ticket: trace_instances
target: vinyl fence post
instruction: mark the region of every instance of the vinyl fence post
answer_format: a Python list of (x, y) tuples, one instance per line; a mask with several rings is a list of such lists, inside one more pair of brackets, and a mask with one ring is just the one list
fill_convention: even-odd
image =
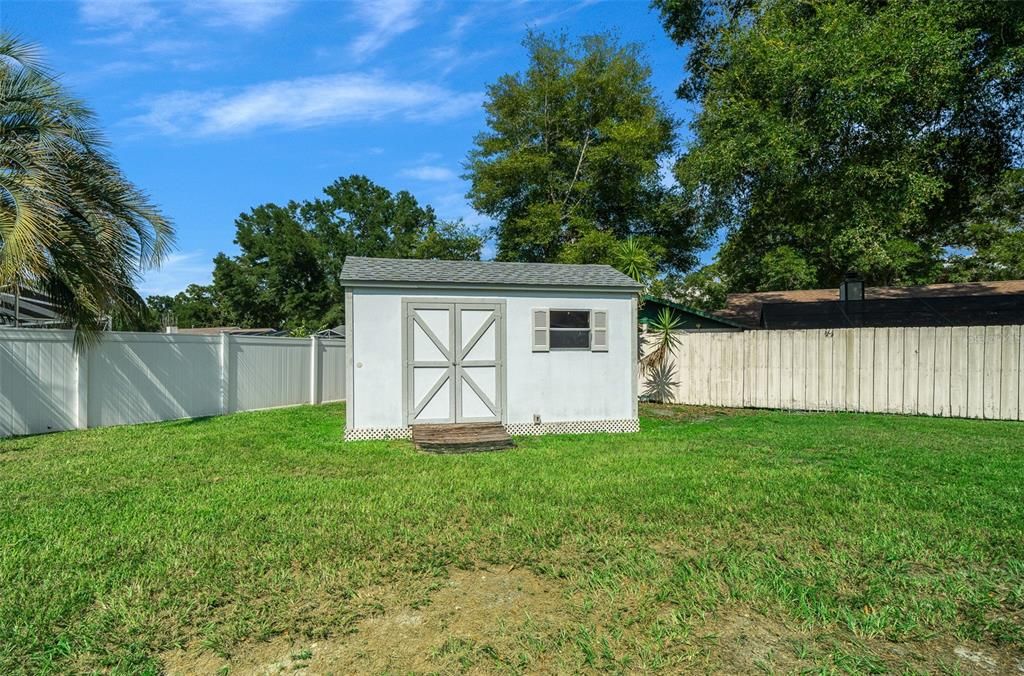
[(220, 409), (222, 414), (226, 414), (230, 412), (229, 372), (230, 368), (230, 335), (226, 332), (221, 332), (220, 337), (219, 357), (220, 377)]
[(319, 354), (319, 344), (318, 337), (314, 335), (310, 337), (311, 352), (310, 365), (311, 369), (310, 374), (310, 403), (315, 405), (319, 403), (320, 396), (319, 379), (320, 363)]
[(75, 380), (76, 392), (75, 429), (88, 429), (88, 348), (83, 346), (75, 351)]

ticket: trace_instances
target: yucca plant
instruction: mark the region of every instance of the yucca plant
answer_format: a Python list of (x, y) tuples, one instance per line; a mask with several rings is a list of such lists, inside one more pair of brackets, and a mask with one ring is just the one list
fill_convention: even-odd
[(618, 242), (613, 252), (614, 267), (646, 287), (657, 271), (655, 261), (648, 250), (641, 241), (631, 236), (626, 239)]
[(0, 34), (0, 287), (32, 287), (48, 295), (67, 324), (75, 329), (78, 343), (94, 338), (103, 320), (113, 317), (130, 323), (142, 316), (145, 306), (135, 288), (143, 271), (159, 263), (173, 241), (173, 228), (145, 194), (126, 179), (106, 151), (106, 142), (89, 107), (69, 94), (39, 60), (39, 49), (8, 34)]
[(662, 308), (654, 319), (649, 322), (644, 339), (645, 354), (641, 360), (641, 365), (646, 373), (650, 373), (664, 365), (679, 343), (677, 332), (681, 324), (680, 319), (667, 308)]
[(668, 359), (678, 346), (679, 340), (677, 333), (681, 324), (680, 319), (667, 308), (662, 308), (656, 317), (648, 323), (647, 331), (642, 334), (640, 366), (647, 383), (643, 398), (651, 401), (664, 402), (670, 400), (672, 390), (675, 386), (675, 370)]

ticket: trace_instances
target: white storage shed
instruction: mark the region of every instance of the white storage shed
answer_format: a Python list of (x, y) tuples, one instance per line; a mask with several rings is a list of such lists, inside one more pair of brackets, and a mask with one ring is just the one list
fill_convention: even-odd
[(502, 423), (510, 434), (637, 431), (637, 301), (641, 286), (611, 266), (366, 258), (349, 256), (344, 264), (347, 398), (346, 440), (410, 437), (412, 425), (475, 422)]

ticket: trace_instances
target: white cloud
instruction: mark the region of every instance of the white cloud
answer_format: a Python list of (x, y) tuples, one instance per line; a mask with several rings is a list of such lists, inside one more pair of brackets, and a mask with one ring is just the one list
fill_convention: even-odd
[[(239, 28), (249, 30), (260, 29), (291, 12), (295, 7), (295, 3), (288, 0), (188, 0), (183, 4), (153, 2), (149, 0), (79, 0), (79, 16), (84, 23), (93, 28), (117, 28), (122, 31), (109, 39), (122, 44), (132, 38), (134, 33), (168, 25), (174, 17), (179, 20), (196, 17), (208, 26)], [(182, 10), (174, 16), (176, 10)]]
[(489, 58), (499, 53), (497, 49), (480, 50), (465, 52), (456, 47), (449, 44), (427, 50), (427, 57), (437, 65), (437, 75), (443, 77), (458, 69)]
[(209, 284), (212, 280), (213, 263), (210, 257), (202, 251), (175, 252), (167, 256), (161, 267), (147, 271), (144, 275), (142, 282), (139, 286), (139, 293), (144, 297), (152, 295), (173, 295), (183, 290), (190, 284)]
[(204, 110), (205, 106), (214, 104), (217, 99), (216, 95), (208, 93), (175, 92), (159, 96), (150, 103), (148, 112), (131, 120), (167, 135), (180, 134), (197, 131), (189, 125), (195, 124), (200, 113)]
[(463, 184), (456, 183), (448, 186), (441, 186), (441, 191), (435, 194), (425, 193), (424, 200), (433, 206), (440, 217), (446, 220), (462, 220), (468, 225), (485, 231), (496, 223), (488, 217), (474, 210), (466, 197), (466, 190)]
[(113, 27), (118, 26), (133, 30), (138, 30), (152, 25), (160, 21), (160, 10), (147, 0), (80, 0), (79, 7), (79, 14), (82, 21), (87, 24), (94, 27)]
[(600, 1), (601, 0), (580, 0), (580, 1), (562, 9), (552, 12), (548, 14), (534, 17), (527, 21), (527, 26), (531, 28), (535, 28), (559, 21), (563, 21), (569, 16)]
[(189, 13), (201, 16), (209, 26), (233, 26), (251, 30), (261, 29), (294, 10), (294, 3), (283, 0), (189, 0), (186, 9)]
[(448, 34), (450, 38), (459, 38), (480, 18), (481, 12), (481, 7), (486, 7), (486, 5), (477, 5), (468, 11), (455, 17), (451, 24)]
[(145, 104), (149, 111), (130, 120), (166, 134), (206, 136), (238, 134), (269, 127), (293, 129), (350, 121), (367, 121), (393, 117), (414, 121), (440, 121), (458, 117), (479, 106), (482, 100), (481, 93), (459, 93), (430, 83), (393, 81), (371, 74), (347, 73), (330, 76), (302, 78), (257, 84), (235, 93), (217, 91), (195, 92), (174, 92), (159, 96)]
[(400, 35), (416, 27), (419, 23), (419, 19), (416, 15), (421, 6), (421, 0), (371, 0), (360, 2), (356, 6), (356, 15), (368, 25), (367, 30), (356, 38), (349, 48), (350, 54), (356, 59), (364, 59), (383, 48)]
[(442, 182), (451, 181), (457, 178), (456, 174), (451, 170), (445, 167), (426, 165), (422, 165), (405, 169), (400, 172), (401, 176), (422, 181), (438, 181)]
[(134, 38), (134, 34), (130, 31), (123, 30), (107, 34), (101, 37), (93, 37), (74, 40), (76, 44), (92, 46), (119, 47), (125, 46), (132, 42)]

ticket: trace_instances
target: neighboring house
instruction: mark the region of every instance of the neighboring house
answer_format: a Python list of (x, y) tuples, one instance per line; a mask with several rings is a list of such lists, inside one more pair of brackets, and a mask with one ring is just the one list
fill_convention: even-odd
[[(221, 327), (206, 327), (188, 328), (166, 327), (164, 332), (188, 335), (219, 335), (223, 333), (239, 336), (263, 336), (280, 337), (289, 335), (286, 330), (271, 328), (243, 328), (235, 326), (225, 326)], [(344, 326), (322, 329), (314, 334), (317, 338), (338, 339), (344, 339)]]
[(188, 335), (199, 335), (214, 336), (222, 334), (241, 336), (286, 336), (288, 333), (279, 329), (269, 328), (243, 328), (235, 326), (225, 326), (221, 327), (209, 327), (187, 328), (167, 327), (164, 332)]
[(52, 302), (45, 294), (23, 287), (16, 290), (12, 287), (0, 287), (0, 325), (32, 328), (41, 327), (59, 326), (63, 323)]
[(668, 310), (677, 319), (679, 330), (692, 331), (730, 331), (743, 330), (744, 326), (736, 322), (668, 299), (651, 296), (644, 296), (643, 302), (640, 308), (638, 320), (641, 326), (645, 326), (657, 319), (663, 310)]
[(316, 336), (322, 338), (339, 339), (343, 340), (345, 337), (345, 327), (342, 325), (331, 328), (323, 329), (315, 333)]
[(903, 287), (866, 287), (860, 280), (850, 277), (840, 287), (852, 289), (843, 300), (841, 289), (824, 289), (730, 294), (725, 308), (716, 315), (749, 328), (772, 329), (801, 329), (867, 327), (999, 325), (1024, 324), (1024, 280), (939, 284)]
[(346, 440), (410, 437), (413, 424), (475, 422), (503, 425), (510, 434), (637, 431), (637, 303), (641, 285), (609, 266), (457, 261), (376, 259), (348, 256), (341, 277), (346, 290), (347, 381)]
[[(69, 329), (69, 323), (60, 316), (56, 306), (48, 295), (40, 291), (20, 285), (16, 290), (13, 286), (2, 286), (0, 290), (0, 326), (26, 328)], [(104, 317), (99, 328), (103, 330), (110, 330), (111, 326), (110, 317)]]

